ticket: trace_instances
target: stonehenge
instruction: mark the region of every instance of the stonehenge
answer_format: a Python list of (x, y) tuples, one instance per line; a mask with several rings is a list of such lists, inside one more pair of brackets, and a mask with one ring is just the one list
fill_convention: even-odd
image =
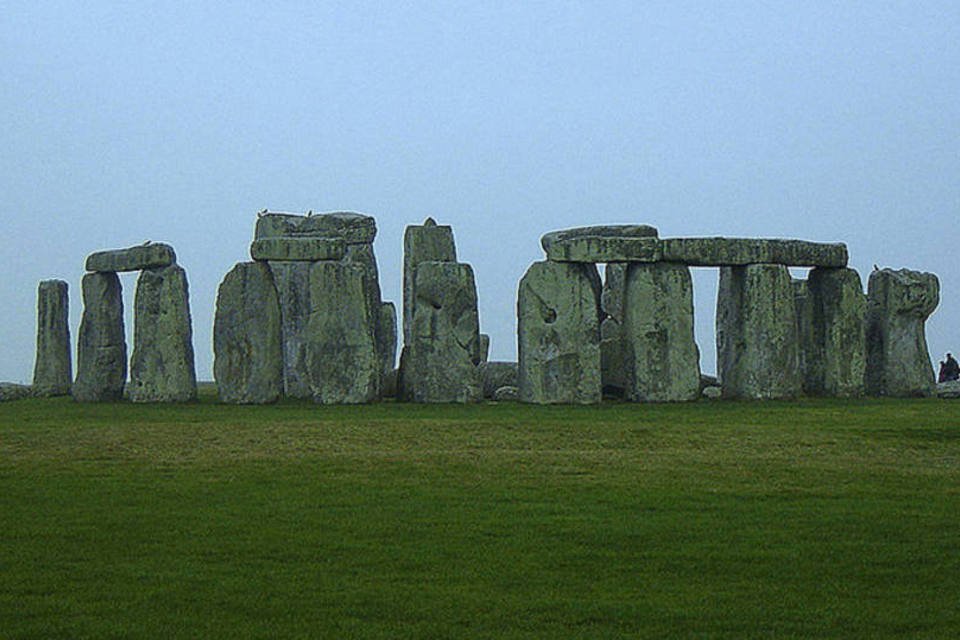
[[(213, 371), (221, 403), (262, 405), (284, 399), (308, 399), (319, 404), (363, 404), (390, 398), (405, 402), (448, 403), (515, 400), (536, 404), (594, 404), (611, 397), (631, 403), (690, 402), (700, 398), (762, 400), (814, 396), (832, 397), (957, 395), (935, 385), (923, 325), (939, 303), (939, 280), (932, 274), (908, 270), (874, 269), (865, 294), (859, 274), (849, 267), (846, 245), (774, 238), (660, 238), (657, 228), (644, 224), (593, 226), (549, 232), (540, 237), (545, 259), (532, 263), (517, 285), (517, 361), (490, 360), (490, 336), (480, 332), (477, 286), (472, 266), (459, 261), (452, 228), (430, 219), (406, 227), (403, 237), (402, 305), (383, 300), (373, 243), (378, 232), (374, 217), (352, 212), (294, 214), (263, 210), (257, 216), (247, 261), (237, 262), (218, 287), (213, 327)], [(78, 402), (188, 402), (198, 397), (187, 275), (170, 244), (150, 243), (89, 254), (82, 283), (83, 311), (77, 338), (76, 377), (72, 382), (67, 284), (57, 280), (41, 281), (37, 294), (37, 347), (31, 396), (72, 395)], [(691, 267), (713, 267), (719, 274), (716, 316), (717, 377), (703, 375), (694, 330), (694, 300)], [(139, 271), (134, 299), (133, 349), (128, 362), (120, 272)], [(790, 267), (809, 269), (805, 279), (791, 278)]]
[(69, 395), (72, 383), (71, 348), (70, 344), (68, 286), (66, 282), (59, 280), (44, 280), (38, 285), (36, 357), (33, 378), (33, 391), (35, 395), (48, 396)]

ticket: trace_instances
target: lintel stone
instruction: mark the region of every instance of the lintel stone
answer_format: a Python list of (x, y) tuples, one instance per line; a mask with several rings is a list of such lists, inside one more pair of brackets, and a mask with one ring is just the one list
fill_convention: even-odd
[(346, 246), (343, 238), (311, 237), (272, 237), (254, 240), (250, 248), (251, 257), (255, 260), (264, 261), (270, 260), (285, 261), (305, 261), (340, 260), (344, 257)]
[(175, 252), (171, 246), (163, 243), (149, 243), (142, 245), (121, 249), (100, 251), (90, 254), (86, 260), (86, 270), (90, 272), (120, 272), (137, 271), (145, 269), (166, 267), (176, 263)]

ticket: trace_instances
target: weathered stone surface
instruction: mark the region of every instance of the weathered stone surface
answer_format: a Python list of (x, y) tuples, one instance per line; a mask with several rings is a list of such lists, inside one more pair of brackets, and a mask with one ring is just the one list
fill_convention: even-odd
[(516, 387), (518, 383), (518, 362), (493, 361), (482, 362), (478, 365), (479, 375), (480, 375), (484, 398), (492, 398), (497, 389), (507, 386)]
[(397, 312), (393, 302), (383, 302), (379, 304), (379, 316), (376, 330), (377, 348), (380, 355), (382, 376), (387, 376), (395, 369), (397, 345)]
[(523, 402), (541, 403), (595, 403), (601, 400), (599, 307), (601, 290), (600, 280), (595, 265), (544, 261), (532, 264), (520, 282), (518, 294), (518, 340), (519, 362), (518, 383), (520, 398)]
[(310, 385), (306, 354), (305, 340), (306, 326), (311, 307), (309, 282), (311, 263), (274, 261), (268, 263), (277, 292), (280, 306), (283, 359), (283, 392), (286, 397), (297, 398), (313, 398), (313, 392)]
[(549, 252), (555, 243), (586, 238), (655, 238), (659, 235), (657, 229), (649, 225), (638, 225), (625, 224), (621, 225), (603, 225), (579, 227), (551, 232), (544, 234), (541, 238), (541, 245), (545, 251)]
[(176, 256), (172, 247), (162, 243), (152, 243), (123, 249), (95, 252), (86, 258), (86, 270), (92, 272), (123, 272), (165, 267), (176, 263)]
[(307, 237), (286, 238), (282, 237), (272, 237), (254, 240), (250, 248), (250, 255), (254, 260), (263, 261), (275, 260), (280, 261), (305, 261), (340, 260), (344, 257), (346, 250), (346, 244), (342, 238)]
[(950, 399), (960, 399), (960, 380), (956, 381), (950, 381), (937, 383), (936, 388), (936, 393), (939, 398)]
[(853, 397), (863, 395), (866, 360), (865, 325), (866, 299), (859, 276), (856, 271), (846, 268), (815, 268), (810, 272), (806, 287), (808, 297), (798, 305), (798, 312), (804, 392), (810, 395)]
[(135, 297), (134, 330), (134, 347), (130, 365), (130, 399), (134, 402), (183, 402), (195, 399), (197, 392), (188, 285), (185, 271), (178, 264), (163, 268), (143, 270), (138, 279)]
[(722, 391), (721, 387), (717, 386), (707, 386), (709, 387), (704, 387), (701, 393), (703, 398), (710, 400), (716, 400), (722, 398)]
[(279, 301), (270, 270), (266, 263), (244, 262), (236, 265), (225, 277), (218, 289), (214, 327), (214, 375), (221, 401), (229, 403), (258, 404), (274, 402), (280, 397), (283, 387), (283, 360)]
[(848, 259), (846, 244), (838, 243), (820, 243), (788, 239), (715, 238), (673, 238), (661, 240), (662, 260), (694, 266), (739, 266), (764, 263), (803, 266), (845, 267)]
[(808, 394), (810, 389), (815, 388), (822, 377), (817, 373), (819, 356), (821, 347), (814, 334), (813, 325), (814, 314), (812, 301), (806, 279), (792, 279), (797, 323), (798, 353), (798, 363), (801, 373), (801, 385), (804, 392)]
[(69, 395), (72, 385), (72, 369), (69, 324), (68, 284), (60, 280), (47, 280), (40, 282), (38, 289), (37, 330), (36, 357), (33, 378), (33, 389), (35, 394), (41, 396)]
[(302, 215), (290, 213), (267, 212), (258, 215), (255, 233), (255, 239), (279, 237), (339, 237), (349, 244), (368, 244), (374, 241), (377, 231), (375, 219), (370, 216), (353, 212), (337, 212)]
[(626, 374), (626, 398), (639, 402), (672, 402), (696, 400), (700, 394), (699, 350), (694, 337), (693, 293), (691, 274), (686, 266), (668, 263), (645, 264), (638, 263), (629, 265), (624, 283), (623, 320), (623, 344), (625, 348)]
[(617, 237), (585, 236), (560, 241), (542, 242), (547, 247), (546, 254), (547, 259), (553, 261), (585, 263), (635, 262), (658, 262), (661, 258), (660, 241), (652, 237)]
[(788, 269), (784, 265), (764, 264), (721, 268), (717, 315), (717, 347), (719, 376), (724, 398), (766, 399), (795, 397), (801, 391), (801, 374), (799, 368), (795, 296)]
[(343, 263), (357, 265), (363, 267), (363, 283), (364, 291), (371, 309), (376, 310), (382, 301), (379, 277), (378, 267), (372, 244), (348, 244)]
[(622, 326), (623, 314), (624, 281), (627, 267), (627, 263), (610, 263), (605, 266), (603, 286), (601, 296), (601, 309), (603, 318), (601, 324), (601, 369), (602, 387), (606, 393), (622, 393), (626, 385), (626, 365)]
[(939, 304), (939, 281), (934, 274), (907, 270), (882, 269), (873, 271), (868, 281), (866, 390), (870, 395), (903, 397), (931, 395), (934, 391), (934, 375), (925, 338), (925, 321)]
[(493, 394), (492, 399), (497, 402), (512, 401), (517, 401), (519, 398), (519, 389), (515, 386), (504, 386), (497, 389)]
[(87, 402), (117, 401), (122, 397), (127, 375), (127, 354), (124, 329), (122, 292), (119, 277), (113, 272), (87, 273), (82, 279), (82, 294), (84, 306), (78, 337), (77, 376), (71, 391), (76, 401)]
[(384, 375), (381, 381), (381, 397), (386, 398), (397, 398), (397, 388), (399, 372), (398, 369), (394, 369)]
[(356, 404), (370, 402), (379, 397), (383, 360), (377, 346), (374, 324), (374, 314), (369, 305), (364, 287), (364, 270), (361, 266), (334, 262), (317, 262), (312, 265), (309, 277), (310, 308), (305, 335), (305, 359), (314, 401), (324, 404)]
[(490, 335), (481, 333), (479, 336), (478, 349), (478, 361), (481, 363), (488, 361), (489, 357), (490, 343)]
[(416, 298), (416, 267), (423, 262), (456, 262), (457, 258), (452, 228), (446, 225), (437, 225), (432, 218), (427, 218), (423, 225), (410, 225), (406, 227), (404, 234), (403, 275), (403, 335), (405, 344), (410, 342), (413, 323), (413, 310)]
[(704, 389), (708, 387), (719, 387), (720, 385), (718, 378), (715, 376), (701, 373), (700, 378), (700, 388)]
[(418, 402), (471, 402), (479, 400), (482, 395), (477, 359), (479, 335), (476, 288), (472, 268), (465, 263), (421, 262), (417, 267), (415, 284), (416, 298), (414, 306), (410, 340), (402, 351), (399, 384), (399, 396), (404, 400)]
[(4, 402), (24, 399), (40, 395), (34, 392), (33, 386), (9, 382), (0, 382), (0, 402)]

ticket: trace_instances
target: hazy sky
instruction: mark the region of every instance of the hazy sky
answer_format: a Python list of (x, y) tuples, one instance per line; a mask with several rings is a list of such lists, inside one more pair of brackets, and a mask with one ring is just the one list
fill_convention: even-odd
[[(717, 235), (783, 237), (845, 242), (865, 284), (873, 264), (932, 271), (941, 277), (941, 305), (927, 325), (932, 357), (960, 348), (960, 3), (956, 2), (671, 2), (287, 3), (5, 2), (0, 19), (0, 208), (6, 240), (0, 243), (0, 380), (29, 381), (33, 373), (37, 281), (57, 277), (70, 282), (73, 340), (79, 323), (84, 256), (93, 251), (155, 240), (172, 243), (189, 275), (198, 376), (211, 379), (212, 321), (217, 284), (236, 261), (248, 260), (256, 210), (357, 210), (377, 217), (376, 247), (385, 299), (400, 303), (402, 229), (429, 216), (453, 226), (461, 260), (473, 264), (479, 289), (481, 330), (491, 334), (493, 359), (515, 359), (515, 286), (530, 263), (542, 258), (538, 238), (548, 230), (609, 222), (652, 223), (663, 236)], [(715, 371), (713, 325), (717, 270), (697, 269), (694, 274), (697, 329), (704, 371)], [(130, 331), (135, 274), (123, 276)]]

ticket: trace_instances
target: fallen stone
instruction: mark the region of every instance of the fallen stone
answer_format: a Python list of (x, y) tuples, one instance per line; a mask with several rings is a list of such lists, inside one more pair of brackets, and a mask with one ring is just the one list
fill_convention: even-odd
[(397, 312), (393, 302), (382, 302), (379, 306), (379, 316), (376, 330), (377, 348), (380, 355), (382, 376), (386, 377), (395, 370), (397, 343)]
[(312, 265), (309, 277), (310, 307), (305, 336), (305, 359), (314, 401), (323, 404), (360, 404), (374, 401), (379, 397), (383, 360), (377, 348), (374, 317), (364, 290), (364, 269), (360, 266), (334, 262), (317, 262)]
[(497, 402), (515, 401), (519, 401), (519, 389), (515, 386), (504, 386), (497, 389), (493, 394), (492, 399)]
[(700, 394), (699, 350), (694, 337), (693, 291), (689, 267), (667, 263), (645, 264), (638, 263), (628, 267), (624, 284), (623, 321), (623, 341), (626, 366), (625, 394), (627, 399), (637, 402), (680, 402), (696, 400)]
[(936, 383), (936, 393), (939, 398), (950, 399), (956, 399), (960, 398), (960, 381), (950, 381), (946, 382)]
[(281, 326), (281, 336), (283, 355), (283, 395), (292, 398), (313, 398), (306, 358), (306, 326), (311, 307), (309, 282), (311, 263), (272, 261), (268, 263), (276, 289), (280, 306)]
[(123, 272), (166, 267), (176, 263), (176, 256), (173, 248), (169, 245), (161, 243), (148, 244), (121, 249), (96, 252), (88, 256), (86, 260), (86, 270), (90, 272)]
[(250, 248), (250, 254), (253, 259), (259, 261), (275, 260), (280, 261), (306, 261), (341, 260), (345, 256), (346, 246), (342, 238), (304, 237), (289, 238), (281, 237), (272, 237), (254, 240)]
[(484, 398), (492, 398), (496, 390), (502, 387), (516, 387), (518, 383), (518, 362), (489, 361), (487, 362), (482, 362), (478, 365), (479, 375), (480, 375)]
[(221, 402), (241, 404), (261, 404), (274, 402), (280, 397), (283, 387), (283, 365), (279, 301), (270, 270), (266, 263), (244, 262), (236, 265), (225, 277), (218, 289), (214, 327), (214, 374)]
[(701, 393), (702, 397), (709, 400), (714, 400), (721, 399), (722, 395), (722, 391), (721, 387), (717, 386), (708, 386), (704, 387)]
[(122, 398), (127, 375), (127, 353), (124, 328), (122, 291), (119, 278), (115, 272), (87, 273), (82, 279), (82, 295), (84, 306), (78, 337), (77, 374), (71, 392), (75, 400), (82, 402), (95, 402), (116, 401)]
[(69, 324), (69, 311), (68, 286), (66, 282), (59, 280), (48, 280), (40, 282), (38, 289), (37, 332), (36, 355), (33, 377), (33, 390), (37, 396), (50, 396), (69, 395), (72, 385), (72, 369)]
[(403, 328), (404, 344), (410, 343), (413, 320), (413, 310), (416, 298), (416, 269), (422, 262), (456, 262), (457, 258), (452, 228), (446, 225), (437, 225), (432, 218), (427, 218), (423, 225), (410, 225), (406, 227), (404, 234), (403, 275)]
[(519, 396), (522, 401), (541, 404), (556, 403), (598, 403), (601, 399), (600, 344), (599, 313), (601, 286), (596, 267), (592, 265), (564, 262), (543, 261), (532, 264), (520, 282), (518, 294), (518, 343), (519, 359), (518, 378)]
[(717, 346), (719, 377), (724, 398), (765, 399), (790, 398), (800, 394), (802, 377), (799, 368), (796, 308), (793, 287), (788, 269), (784, 265), (764, 264), (739, 267), (725, 267), (721, 269), (717, 313)]
[(143, 270), (138, 279), (135, 297), (134, 330), (134, 346), (130, 366), (129, 399), (135, 403), (156, 402), (184, 402), (196, 399), (197, 391), (187, 277), (183, 268), (176, 264), (165, 268)]
[(476, 288), (472, 269), (469, 265), (450, 262), (422, 262), (416, 267), (415, 298), (410, 340), (402, 351), (399, 383), (399, 395), (401, 399), (414, 402), (474, 402), (482, 398), (482, 391), (476, 358), (478, 352), (479, 334)]
[(818, 268), (811, 269), (807, 282), (808, 300), (804, 314), (798, 306), (798, 318), (802, 315), (808, 316), (809, 327), (800, 326), (802, 360), (804, 373), (804, 392), (810, 395), (836, 397), (854, 397), (863, 395), (866, 363), (865, 318), (867, 305), (860, 278), (855, 270), (847, 268)]
[(347, 244), (368, 244), (374, 241), (377, 231), (375, 219), (370, 216), (353, 212), (334, 212), (303, 215), (289, 213), (267, 212), (258, 215), (255, 233), (255, 240), (267, 238), (284, 237), (341, 237)]
[(845, 267), (848, 259), (846, 244), (838, 243), (819, 243), (799, 240), (777, 239), (716, 238), (673, 238), (660, 240), (663, 261), (677, 262), (691, 266), (742, 266), (752, 264), (780, 264), (800, 267), (804, 266)]
[(0, 382), (0, 402), (4, 402), (24, 399), (36, 396), (32, 387), (28, 385), (24, 385), (10, 382)]
[(868, 281), (866, 335), (867, 352), (866, 389), (869, 395), (898, 397), (929, 396), (935, 392), (935, 380), (925, 336), (925, 321), (939, 304), (939, 281), (934, 274), (907, 270), (882, 269), (873, 271)]

